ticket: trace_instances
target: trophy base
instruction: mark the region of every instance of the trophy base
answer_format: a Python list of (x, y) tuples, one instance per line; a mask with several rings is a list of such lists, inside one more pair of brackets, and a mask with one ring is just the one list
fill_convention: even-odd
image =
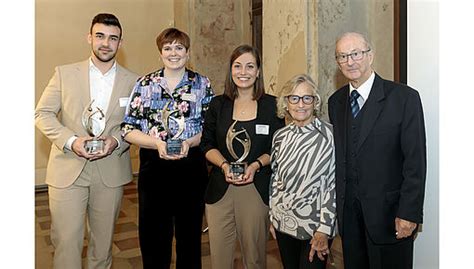
[(244, 174), (247, 167), (247, 163), (243, 162), (231, 162), (230, 165), (230, 171), (232, 174), (234, 179), (236, 180), (240, 180), (239, 177), (240, 177)]
[(88, 154), (94, 154), (96, 153), (103, 152), (104, 146), (104, 142), (103, 140), (99, 140), (93, 139), (94, 140), (86, 141), (85, 145), (85, 149)]
[(167, 148), (167, 154), (170, 155), (179, 155), (181, 154), (182, 140), (178, 139), (172, 139), (167, 141), (166, 150)]

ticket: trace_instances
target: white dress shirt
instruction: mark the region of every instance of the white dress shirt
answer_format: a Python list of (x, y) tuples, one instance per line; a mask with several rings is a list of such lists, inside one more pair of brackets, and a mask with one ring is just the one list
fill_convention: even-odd
[[(115, 60), (112, 67), (104, 74), (93, 64), (92, 60), (89, 61), (89, 72), (90, 94), (91, 99), (92, 103), (91, 106), (94, 112), (99, 109), (106, 115), (109, 104), (110, 98), (113, 88), (116, 72), (116, 64)], [(96, 113), (91, 117), (96, 120), (92, 122), (92, 127), (94, 134), (100, 134), (100, 125), (98, 124), (99, 120), (103, 117), (100, 113)], [(102, 121), (106, 121), (103, 118)]]
[[(93, 101), (91, 105), (94, 112), (98, 108), (102, 109), (104, 116), (106, 115), (115, 80), (117, 65), (115, 61), (112, 67), (104, 74), (95, 66), (91, 59), (89, 59), (89, 79), (90, 97), (90, 101)], [(67, 142), (65, 146), (66, 149), (71, 150), (73, 142), (77, 139), (77, 136), (72, 136)], [(92, 121), (93, 125), (93, 129), (95, 133), (99, 133), (99, 125)], [(95, 113), (92, 117), (97, 120), (101, 117), (100, 113)], [(115, 138), (119, 145), (120, 145), (119, 139)]]
[(363, 106), (368, 98), (375, 79), (375, 74), (373, 71), (372, 73), (369, 77), (363, 84), (358, 87), (360, 88), (354, 88), (351, 83), (349, 83), (350, 91), (349, 96), (353, 90), (357, 90), (357, 91), (360, 95), (357, 100), (357, 101), (361, 110)]

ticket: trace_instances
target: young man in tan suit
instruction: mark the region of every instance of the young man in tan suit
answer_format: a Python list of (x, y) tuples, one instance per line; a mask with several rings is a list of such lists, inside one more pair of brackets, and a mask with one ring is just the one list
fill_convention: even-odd
[[(88, 235), (89, 240), (87, 258), (88, 268), (110, 268), (112, 260), (112, 241), (115, 222), (119, 213), (123, 191), (123, 186), (132, 180), (129, 152), (129, 144), (120, 140), (120, 127), (129, 95), (138, 76), (117, 64), (115, 60), (116, 53), (122, 42), (122, 29), (119, 21), (113, 14), (98, 14), (92, 21), (88, 41), (91, 46), (91, 57), (86, 61), (57, 67), (53, 76), (39, 100), (35, 113), (36, 126), (52, 143), (47, 170), (46, 181), (48, 187), (51, 216), (51, 240), (55, 248), (54, 261), (54, 268), (64, 268), (73, 269), (83, 267), (81, 258), (86, 217), (88, 224)], [(86, 142), (92, 139), (82, 125), (82, 113), (91, 102), (94, 110), (100, 109), (105, 115), (105, 128), (99, 139), (104, 141), (103, 150), (96, 153), (89, 153), (85, 148)]]

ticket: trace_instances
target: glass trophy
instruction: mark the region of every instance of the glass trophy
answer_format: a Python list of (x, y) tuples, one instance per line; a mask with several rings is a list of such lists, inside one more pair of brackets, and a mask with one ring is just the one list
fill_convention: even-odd
[[(234, 180), (239, 180), (239, 177), (243, 175), (247, 167), (247, 162), (242, 161), (247, 157), (250, 152), (251, 140), (249, 135), (245, 128), (243, 128), (237, 132), (234, 128), (237, 121), (237, 119), (229, 128), (226, 135), (226, 145), (228, 150), (231, 156), (237, 160), (229, 163), (230, 168), (230, 172), (232, 173)], [(241, 157), (237, 156), (233, 146), (233, 142), (234, 140), (238, 141), (243, 147), (243, 151)], [(243, 133), (244, 138), (237, 137)]]
[(92, 140), (86, 141), (85, 146), (87, 153), (92, 154), (98, 153), (103, 151), (104, 147), (104, 141), (98, 138), (104, 132), (106, 124), (105, 123), (105, 115), (102, 109), (98, 107), (93, 108), (94, 99), (92, 100), (84, 110), (82, 116), (82, 124), (84, 128), (89, 135), (94, 138)]
[[(168, 110), (167, 108), (170, 102), (167, 102), (164, 107), (162, 113), (162, 118), (163, 126), (168, 135), (168, 139), (166, 142), (167, 155), (177, 155), (181, 154), (182, 141), (183, 141), (180, 137), (185, 129), (185, 120), (184, 116), (179, 109)], [(177, 129), (174, 133), (170, 126), (170, 121), (174, 121), (177, 125)], [(173, 116), (177, 114), (177, 117)]]

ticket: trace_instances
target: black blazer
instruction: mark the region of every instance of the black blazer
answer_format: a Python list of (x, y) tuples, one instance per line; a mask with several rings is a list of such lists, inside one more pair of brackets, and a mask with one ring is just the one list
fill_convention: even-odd
[[(383, 79), (376, 74), (372, 89), (366, 102), (364, 116), (361, 126), (356, 159), (359, 184), (359, 195), (366, 227), (371, 238), (375, 243), (384, 244), (395, 243), (395, 216), (416, 223), (422, 223), (426, 170), (426, 148), (424, 119), (421, 101), (417, 91), (407, 86)], [(348, 98), (349, 92), (349, 84), (334, 93), (329, 99), (329, 116), (334, 128), (334, 132), (336, 152), (336, 179), (337, 207), (339, 230), (342, 236), (346, 180), (346, 133), (347, 119), (350, 109)]]
[[(284, 120), (277, 117), (276, 108), (276, 97), (265, 94), (257, 101), (257, 116), (255, 120), (245, 122), (251, 127), (247, 128), (251, 141), (251, 146), (250, 153), (244, 161), (250, 163), (254, 161), (260, 156), (265, 153), (270, 155), (273, 135), (276, 130), (284, 126)], [(227, 149), (225, 137), (228, 129), (233, 122), (232, 118), (233, 114), (233, 101), (223, 95), (213, 97), (204, 120), (203, 129), (200, 146), (204, 153), (212, 149), (218, 149), (223, 156), (229, 161), (234, 161)], [(209, 183), (205, 195), (205, 203), (212, 204), (218, 201), (224, 196), (229, 184), (225, 180), (224, 175), (219, 167), (213, 165), (209, 177)], [(255, 173), (253, 182), (263, 201), (267, 206), (269, 201), (269, 193), (271, 173), (271, 169), (268, 164)], [(256, 129), (256, 125), (261, 125), (268, 126), (268, 134), (257, 134)], [(238, 156), (241, 153), (237, 152)]]

